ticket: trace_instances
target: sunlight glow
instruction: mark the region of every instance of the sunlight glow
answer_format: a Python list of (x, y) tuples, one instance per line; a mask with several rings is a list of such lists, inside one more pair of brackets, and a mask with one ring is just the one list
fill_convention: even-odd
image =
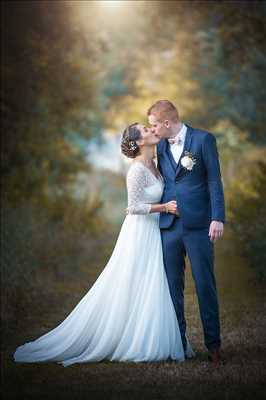
[(104, 6), (118, 6), (123, 4), (125, 2), (121, 0), (100, 0), (99, 3)]

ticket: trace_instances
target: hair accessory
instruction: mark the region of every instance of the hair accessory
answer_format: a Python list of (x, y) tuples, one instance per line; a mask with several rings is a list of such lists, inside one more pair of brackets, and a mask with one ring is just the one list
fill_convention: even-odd
[(135, 150), (137, 149), (137, 146), (135, 142), (134, 141), (130, 141), (129, 144), (130, 149), (134, 151)]

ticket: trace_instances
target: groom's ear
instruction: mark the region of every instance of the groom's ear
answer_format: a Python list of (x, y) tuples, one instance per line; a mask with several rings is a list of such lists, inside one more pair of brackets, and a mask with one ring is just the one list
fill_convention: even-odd
[(166, 119), (166, 121), (165, 119), (163, 123), (166, 128), (169, 128), (170, 127), (170, 123), (169, 120)]

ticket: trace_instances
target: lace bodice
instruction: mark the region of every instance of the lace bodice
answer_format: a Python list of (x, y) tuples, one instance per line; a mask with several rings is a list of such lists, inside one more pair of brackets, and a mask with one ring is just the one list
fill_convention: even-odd
[(127, 211), (128, 214), (146, 214), (150, 213), (151, 205), (155, 203), (159, 203), (162, 195), (164, 183), (163, 185), (163, 177), (156, 178), (150, 170), (140, 161), (134, 161), (131, 166), (128, 172), (127, 177), (128, 204)]

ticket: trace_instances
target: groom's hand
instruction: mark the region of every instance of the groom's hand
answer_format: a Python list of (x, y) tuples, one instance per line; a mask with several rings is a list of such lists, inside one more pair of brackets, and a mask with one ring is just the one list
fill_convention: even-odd
[(209, 236), (211, 241), (214, 241), (221, 237), (223, 234), (224, 226), (223, 222), (219, 221), (213, 220), (210, 225), (209, 232)]

